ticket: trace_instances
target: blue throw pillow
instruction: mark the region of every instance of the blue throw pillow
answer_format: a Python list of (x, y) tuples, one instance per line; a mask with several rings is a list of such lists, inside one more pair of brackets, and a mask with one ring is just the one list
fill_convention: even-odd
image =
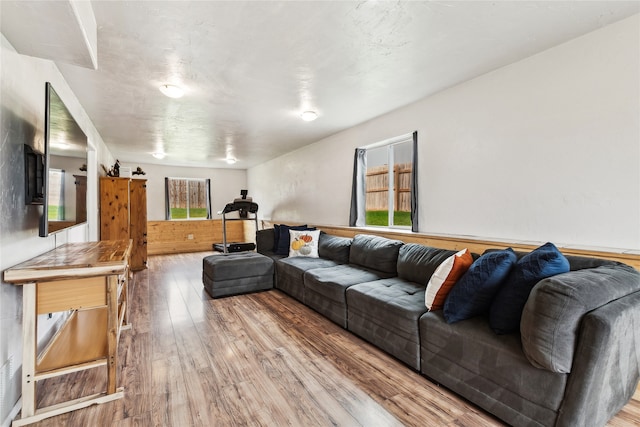
[(488, 252), (484, 254), (476, 260), (462, 277), (457, 282), (447, 296), (443, 310), (444, 317), (447, 323), (453, 323), (483, 314), (488, 313), (493, 298), (503, 282), (507, 277), (512, 267), (516, 263), (517, 257), (511, 247), (503, 250)]
[(522, 312), (532, 289), (542, 279), (570, 271), (569, 262), (561, 252), (551, 243), (546, 243), (523, 257), (517, 262), (497, 294), (491, 306), (489, 322), (492, 329), (499, 334), (505, 334), (519, 331)]
[(316, 230), (315, 226), (310, 228), (305, 224), (300, 226), (289, 226), (284, 224), (280, 224), (278, 231), (279, 236), (278, 239), (277, 248), (274, 252), (279, 255), (289, 255), (290, 235), (289, 230)]
[(274, 245), (272, 251), (272, 252), (276, 253), (278, 249), (279, 235), (280, 224), (274, 224)]

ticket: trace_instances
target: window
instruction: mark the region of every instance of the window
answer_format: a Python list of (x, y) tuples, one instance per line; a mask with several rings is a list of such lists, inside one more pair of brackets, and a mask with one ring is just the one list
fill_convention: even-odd
[(166, 219), (211, 219), (210, 179), (180, 178), (165, 178), (166, 194)]
[(350, 226), (378, 226), (410, 228), (414, 231), (418, 231), (417, 222), (417, 165), (415, 160), (417, 156), (417, 133), (412, 133), (357, 149), (354, 164), (354, 174)]
[(55, 169), (51, 168), (48, 175), (49, 183), (48, 183), (47, 206), (48, 206), (47, 217), (48, 221), (60, 221), (65, 220), (64, 189), (65, 171), (60, 169)]

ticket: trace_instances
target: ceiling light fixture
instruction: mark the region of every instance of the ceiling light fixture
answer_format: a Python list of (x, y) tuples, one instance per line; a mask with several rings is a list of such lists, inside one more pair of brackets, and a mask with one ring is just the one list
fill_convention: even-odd
[(299, 115), (305, 121), (309, 122), (314, 120), (317, 119), (318, 115), (315, 111), (305, 111)]
[(164, 84), (159, 87), (159, 88), (162, 93), (168, 97), (175, 98), (179, 98), (183, 96), (185, 91), (181, 88), (175, 85), (169, 84)]
[(161, 159), (165, 158), (166, 154), (163, 152), (154, 152), (156, 153), (152, 153), (152, 156), (157, 159)]
[(237, 160), (233, 157), (227, 157), (225, 160), (227, 164), (235, 164)]

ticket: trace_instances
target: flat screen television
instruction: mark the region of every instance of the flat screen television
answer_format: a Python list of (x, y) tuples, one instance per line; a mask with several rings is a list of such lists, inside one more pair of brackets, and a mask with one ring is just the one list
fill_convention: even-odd
[(39, 235), (43, 237), (78, 225), (86, 222), (87, 218), (86, 187), (87, 154), (88, 141), (86, 136), (50, 83), (47, 81), (45, 93), (45, 125), (44, 164), (43, 213), (40, 220)]

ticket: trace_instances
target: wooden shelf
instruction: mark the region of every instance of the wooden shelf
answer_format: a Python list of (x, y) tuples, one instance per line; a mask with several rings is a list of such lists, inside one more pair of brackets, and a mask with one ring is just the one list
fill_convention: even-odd
[(40, 356), (36, 365), (36, 375), (43, 372), (59, 369), (75, 365), (79, 365), (99, 360), (106, 360), (108, 352), (106, 331), (108, 314), (106, 306), (87, 310), (75, 311), (69, 318), (50, 342)]

